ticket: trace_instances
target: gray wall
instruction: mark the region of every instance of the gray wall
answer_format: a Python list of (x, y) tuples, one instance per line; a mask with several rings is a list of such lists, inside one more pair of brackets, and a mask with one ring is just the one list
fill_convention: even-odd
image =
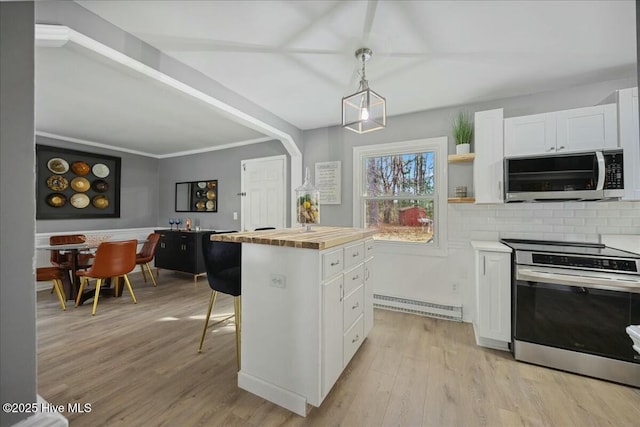
[[(284, 146), (278, 141), (255, 144), (223, 150), (165, 159), (160, 160), (160, 170), (159, 179), (160, 187), (158, 224), (164, 227), (169, 227), (168, 219), (172, 217), (184, 218), (189, 217), (197, 221), (193, 225), (199, 225), (204, 228), (217, 229), (230, 229), (239, 230), (241, 222), (239, 216), (237, 221), (233, 221), (233, 211), (240, 215), (241, 197), (236, 194), (240, 192), (241, 169), (240, 165), (242, 160), (286, 154)], [(181, 212), (175, 212), (175, 204), (174, 191), (176, 182), (209, 180), (218, 179), (218, 212), (213, 213)], [(290, 186), (290, 176), (287, 175), (287, 190)], [(291, 217), (287, 208), (287, 219)], [(288, 193), (286, 201), (290, 198)], [(286, 159), (289, 165), (290, 159)]]
[(121, 183), (120, 218), (59, 220), (38, 220), (36, 232), (45, 232), (81, 231), (107, 229), (145, 227), (157, 225), (159, 184), (158, 159), (103, 148), (79, 144), (40, 136), (36, 136), (36, 143), (45, 145), (119, 157), (121, 158)]
[[(449, 153), (455, 153), (454, 139), (451, 130), (451, 121), (461, 109), (471, 113), (497, 108), (504, 108), (505, 117), (511, 117), (580, 107), (598, 104), (618, 89), (638, 86), (635, 76), (627, 79), (610, 81), (530, 95), (508, 98), (473, 104), (426, 111), (387, 118), (387, 128), (370, 134), (358, 135), (338, 127), (324, 128), (304, 132), (305, 147), (304, 156), (304, 166), (310, 167), (312, 172), (316, 162), (341, 160), (342, 164), (342, 205), (321, 205), (321, 217), (323, 225), (352, 226), (352, 191), (353, 147), (442, 136), (448, 136)], [(448, 177), (449, 195), (453, 195), (455, 186), (464, 185), (472, 192), (472, 168), (465, 164), (450, 164)], [(470, 150), (474, 150), (473, 142)]]
[[(1, 402), (36, 402), (36, 355), (35, 296), (33, 264), (35, 220), (35, 202), (34, 197), (35, 179), (33, 171), (35, 160), (34, 135), (34, 59), (33, 2), (0, 2), (0, 167), (2, 174), (0, 181), (0, 368), (0, 398)], [(6, 413), (2, 411), (0, 415), (0, 426), (9, 426), (28, 416), (24, 413)]]

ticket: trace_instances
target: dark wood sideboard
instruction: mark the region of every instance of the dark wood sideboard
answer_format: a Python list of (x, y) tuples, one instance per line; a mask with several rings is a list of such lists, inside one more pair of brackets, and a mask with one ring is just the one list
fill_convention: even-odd
[(155, 259), (155, 268), (171, 270), (192, 274), (194, 275), (194, 285), (197, 281), (198, 276), (206, 274), (206, 270), (202, 252), (202, 238), (206, 235), (208, 236), (216, 232), (210, 230), (206, 231), (166, 230), (155, 230), (156, 233), (160, 234), (160, 239), (156, 250)]

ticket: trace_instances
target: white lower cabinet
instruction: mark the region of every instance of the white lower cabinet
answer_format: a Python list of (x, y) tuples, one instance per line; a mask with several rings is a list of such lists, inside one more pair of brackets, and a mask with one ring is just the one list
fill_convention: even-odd
[(342, 302), (343, 286), (343, 275), (339, 276), (323, 284), (323, 309), (322, 313), (324, 321), (323, 330), (323, 355), (322, 360), (323, 368), (322, 385), (323, 395), (327, 393), (338, 378), (342, 371), (344, 366), (343, 353), (343, 306)]
[(353, 241), (324, 250), (243, 243), (242, 272), (242, 318), (241, 369), (238, 375), (238, 386), (304, 417), (311, 406), (320, 406), (345, 368), (359, 348), (373, 326), (373, 240), (368, 238)]
[(511, 248), (498, 242), (484, 241), (472, 241), (471, 243), (475, 251), (475, 270), (476, 312), (473, 324), (477, 344), (483, 346), (504, 350), (508, 350), (511, 337)]

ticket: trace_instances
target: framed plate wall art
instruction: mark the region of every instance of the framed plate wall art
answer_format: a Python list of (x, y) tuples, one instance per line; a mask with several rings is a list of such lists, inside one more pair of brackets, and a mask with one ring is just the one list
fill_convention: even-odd
[(36, 144), (36, 219), (70, 219), (93, 218), (120, 218), (120, 187), (121, 157), (116, 157)]

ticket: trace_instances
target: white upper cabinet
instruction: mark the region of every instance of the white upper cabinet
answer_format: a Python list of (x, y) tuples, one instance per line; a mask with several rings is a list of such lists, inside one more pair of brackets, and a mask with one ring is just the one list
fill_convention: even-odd
[(617, 99), (618, 103), (619, 137), (619, 145), (623, 148), (624, 160), (624, 174), (625, 192), (622, 200), (640, 200), (640, 151), (638, 97), (638, 87), (619, 90)]
[(614, 148), (618, 147), (617, 134), (617, 117), (615, 104), (606, 104), (557, 112), (557, 135), (556, 152), (569, 151), (581, 151)]
[(588, 107), (534, 115), (511, 118), (504, 120), (505, 130), (505, 156), (510, 157), (532, 155), (539, 155), (613, 148), (618, 147), (616, 104), (607, 104)]
[(540, 114), (504, 119), (504, 151), (505, 157), (532, 155), (543, 153), (552, 153), (556, 151), (556, 112)]
[(475, 203), (503, 203), (503, 160), (504, 156), (503, 145), (503, 109), (495, 109), (486, 111), (476, 112), (474, 120), (475, 148), (475, 156), (473, 173), (475, 198)]

